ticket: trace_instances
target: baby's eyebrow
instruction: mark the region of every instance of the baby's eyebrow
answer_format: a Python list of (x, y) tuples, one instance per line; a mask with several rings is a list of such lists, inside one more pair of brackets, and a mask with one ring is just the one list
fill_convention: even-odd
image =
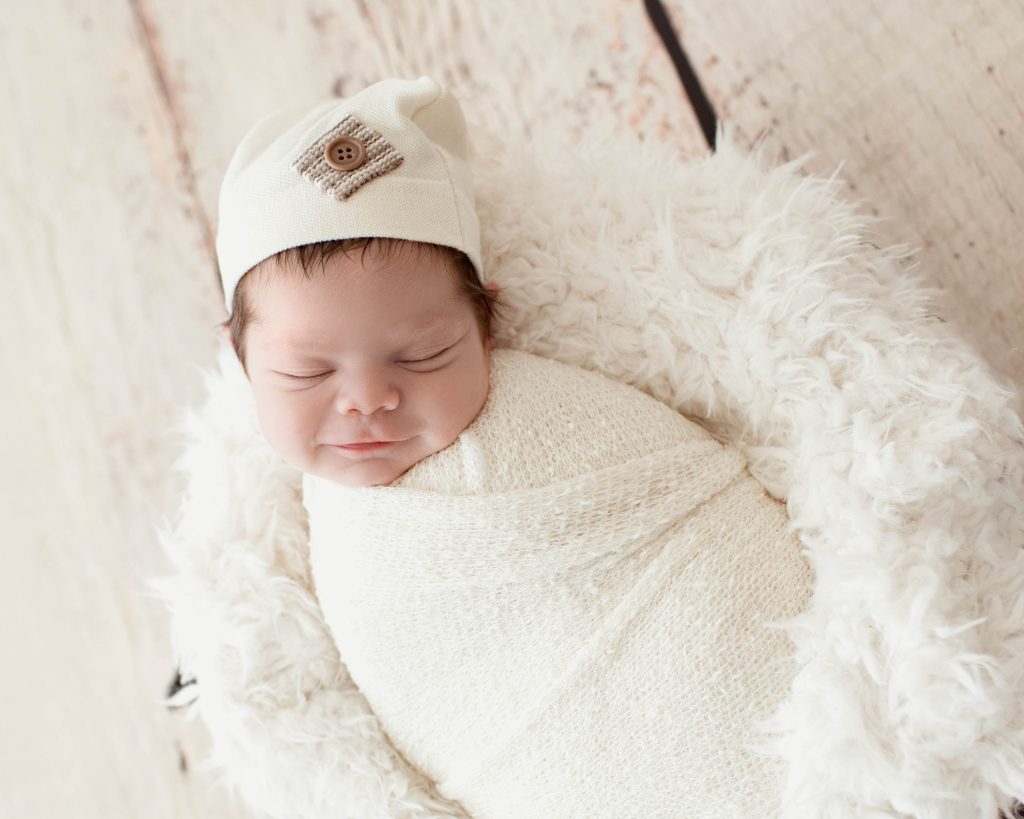
[[(306, 360), (321, 362), (325, 359), (316, 358), (315, 354), (322, 348), (319, 342), (316, 338), (305, 338), (296, 336), (284, 339), (283, 344), (292, 352)], [(408, 334), (413, 337), (452, 326), (453, 320), (449, 315), (435, 316), (408, 327)], [(414, 338), (404, 343), (414, 343), (418, 339)]]

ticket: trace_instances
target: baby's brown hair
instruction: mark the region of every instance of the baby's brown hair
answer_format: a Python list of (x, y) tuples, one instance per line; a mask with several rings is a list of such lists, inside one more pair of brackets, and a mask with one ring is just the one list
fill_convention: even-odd
[(314, 264), (319, 263), (322, 272), (327, 261), (339, 252), (351, 259), (350, 252), (361, 251), (360, 262), (369, 248), (377, 252), (379, 260), (386, 261), (399, 254), (411, 250), (428, 253), (445, 262), (461, 295), (473, 306), (481, 339), (486, 344), (493, 334), (493, 326), (499, 312), (507, 306), (502, 300), (499, 292), (484, 285), (467, 255), (456, 248), (424, 242), (384, 237), (361, 237), (349, 239), (318, 242), (287, 249), (267, 258), (245, 273), (234, 290), (231, 313), (228, 319), (217, 326), (227, 329), (233, 348), (248, 378), (245, 349), (246, 333), (255, 316), (251, 295), (252, 289), (268, 276), (270, 270), (287, 271), (290, 275), (299, 270), (306, 279), (311, 277)]

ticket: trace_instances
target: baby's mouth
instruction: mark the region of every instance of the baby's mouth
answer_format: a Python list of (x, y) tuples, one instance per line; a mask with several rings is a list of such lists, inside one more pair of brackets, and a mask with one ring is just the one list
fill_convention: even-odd
[(372, 442), (333, 445), (338, 449), (355, 452), (373, 450), (389, 447), (402, 442), (400, 441), (376, 441)]

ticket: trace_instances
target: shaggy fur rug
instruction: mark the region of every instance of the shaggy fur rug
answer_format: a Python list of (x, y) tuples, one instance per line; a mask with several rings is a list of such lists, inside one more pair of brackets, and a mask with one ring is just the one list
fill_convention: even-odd
[[(568, 147), (553, 129), (526, 144), (474, 129), (475, 170), (487, 281), (498, 281), (511, 308), (498, 329), (497, 344), (588, 368), (634, 386), (691, 418), (747, 456), (751, 474), (785, 506), (817, 578), (809, 608), (783, 626), (795, 646), (793, 690), (773, 718), (776, 752), (788, 763), (780, 819), (997, 819), (1024, 791), (1024, 431), (1012, 392), (933, 310), (936, 293), (911, 267), (906, 246), (878, 247), (871, 217), (842, 198), (839, 179), (806, 175), (806, 156), (780, 166), (757, 150), (747, 155), (720, 129), (716, 154), (684, 163), (660, 145), (611, 136)], [(182, 671), (197, 678), (198, 696), (189, 707), (209, 728), (213, 749), (205, 763), (261, 817), (465, 817), (462, 807), (444, 801), (391, 744), (340, 662), (311, 586), (300, 474), (279, 461), (260, 436), (247, 381), (226, 345), (206, 379), (207, 401), (182, 413), (180, 470), (187, 481), (178, 516), (158, 532), (175, 572), (151, 582), (170, 609), (174, 649)]]

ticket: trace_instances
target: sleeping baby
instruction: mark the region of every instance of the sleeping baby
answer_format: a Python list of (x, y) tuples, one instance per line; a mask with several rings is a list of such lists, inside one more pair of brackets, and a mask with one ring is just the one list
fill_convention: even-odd
[(653, 397), (590, 370), (517, 350), (494, 348), (493, 325), (502, 303), (498, 285), (484, 283), (464, 119), (453, 95), (429, 78), (381, 81), (349, 99), (283, 109), (258, 122), (239, 144), (221, 189), (217, 252), (230, 317), (223, 327), (251, 384), (261, 430), (277, 455), (303, 473), (303, 502), (308, 513), (310, 561), (317, 597), (342, 660), (395, 747), (473, 817), (572, 817), (773, 815), (785, 773), (767, 741), (773, 709), (786, 697), (794, 670), (788, 637), (766, 625), (798, 614), (810, 598), (811, 576), (781, 505), (752, 478), (740, 453)]

